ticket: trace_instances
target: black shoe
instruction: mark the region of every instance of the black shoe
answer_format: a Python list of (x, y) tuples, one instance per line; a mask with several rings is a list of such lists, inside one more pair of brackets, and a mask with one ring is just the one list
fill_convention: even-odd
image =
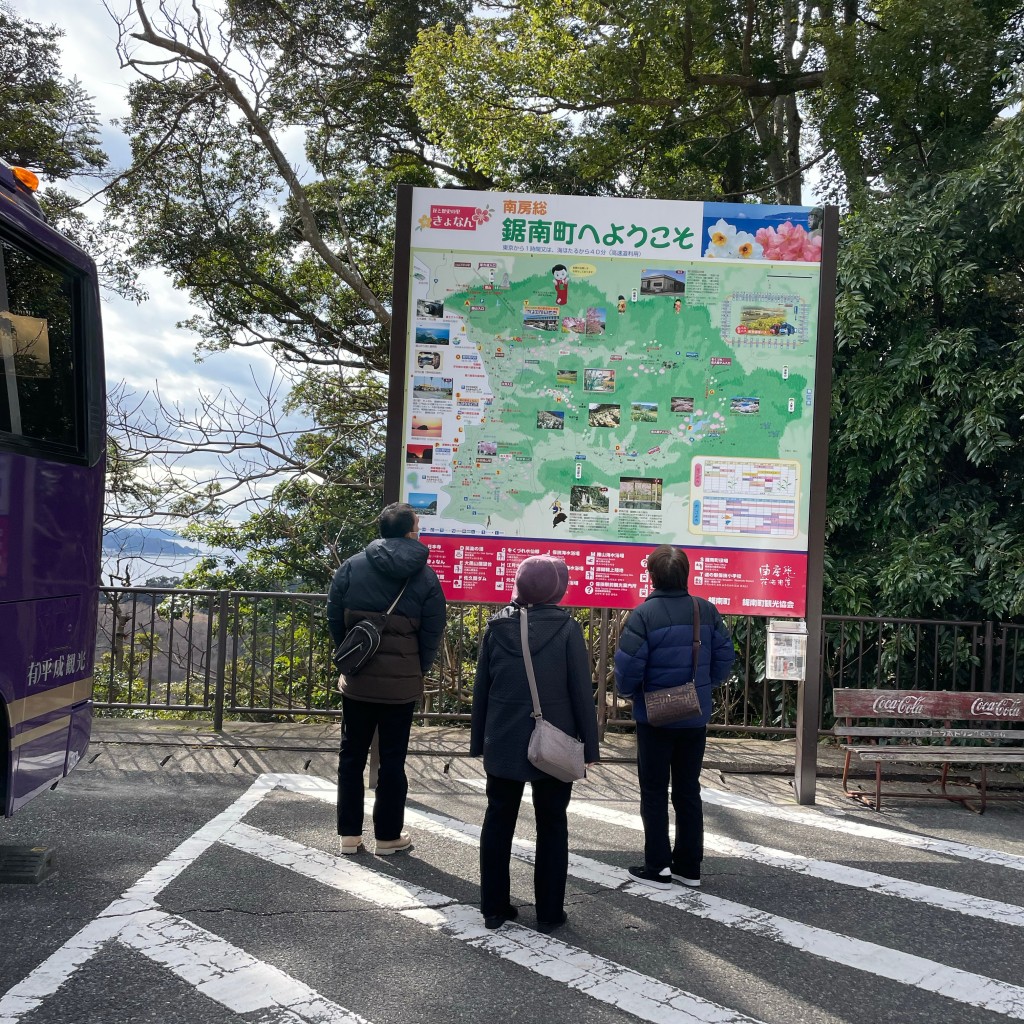
[(672, 889), (672, 873), (670, 868), (666, 867), (659, 870), (644, 865), (642, 866), (630, 866), (627, 873), (632, 880), (660, 889)]
[(549, 934), (567, 923), (567, 915), (564, 911), (558, 920), (551, 921), (537, 920), (537, 930), (544, 934)]
[(671, 868), (671, 877), (675, 880), (687, 886), (694, 888), (699, 888), (701, 884), (699, 864), (696, 868), (682, 865), (674, 861)]
[(510, 905), (503, 913), (491, 916), (485, 916), (484, 921), (485, 928), (491, 930), (496, 929), (507, 921), (514, 920), (518, 917), (518, 909)]

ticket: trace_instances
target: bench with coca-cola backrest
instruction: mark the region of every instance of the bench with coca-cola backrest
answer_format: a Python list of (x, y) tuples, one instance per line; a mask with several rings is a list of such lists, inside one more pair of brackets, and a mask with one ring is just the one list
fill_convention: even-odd
[[(964, 802), (969, 798), (946, 791), (950, 764), (975, 765), (980, 769), (980, 779), (971, 783), (979, 789), (982, 811), (988, 800), (1020, 798), (1020, 793), (993, 797), (988, 791), (987, 766), (1024, 764), (1024, 749), (1010, 747), (1005, 744), (1024, 744), (1024, 694), (1003, 694), (987, 692), (907, 691), (868, 689), (837, 689), (833, 691), (835, 720), (834, 734), (846, 740), (846, 758), (843, 777), (844, 792), (849, 796), (864, 800), (877, 809), (882, 801), (881, 777), (882, 763), (907, 762), (941, 765), (941, 794), (886, 791), (887, 796), (940, 798)], [(848, 787), (851, 758), (875, 763), (875, 790), (873, 802), (866, 799), (869, 794)]]

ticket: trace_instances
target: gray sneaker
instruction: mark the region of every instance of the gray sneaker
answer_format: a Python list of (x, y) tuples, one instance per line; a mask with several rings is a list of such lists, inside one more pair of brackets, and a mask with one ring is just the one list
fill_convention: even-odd
[(397, 839), (391, 840), (383, 840), (377, 839), (375, 845), (375, 853), (379, 856), (386, 856), (409, 849), (412, 845), (412, 839), (409, 833), (403, 831)]

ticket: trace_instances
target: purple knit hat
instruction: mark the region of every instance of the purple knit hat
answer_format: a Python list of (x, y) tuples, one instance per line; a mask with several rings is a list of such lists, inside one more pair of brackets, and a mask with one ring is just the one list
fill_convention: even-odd
[(550, 556), (532, 556), (525, 559), (519, 566), (516, 575), (512, 601), (522, 605), (545, 604), (558, 604), (564, 596), (568, 587), (569, 577), (568, 567), (563, 559)]

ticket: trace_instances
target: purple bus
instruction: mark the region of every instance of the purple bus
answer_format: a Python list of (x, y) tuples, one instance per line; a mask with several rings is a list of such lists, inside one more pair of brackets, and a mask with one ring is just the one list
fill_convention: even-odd
[(97, 270), (84, 252), (46, 224), (33, 193), (37, 183), (33, 173), (0, 161), (0, 807), (5, 818), (66, 775), (84, 755), (89, 742), (105, 465), (105, 403)]

